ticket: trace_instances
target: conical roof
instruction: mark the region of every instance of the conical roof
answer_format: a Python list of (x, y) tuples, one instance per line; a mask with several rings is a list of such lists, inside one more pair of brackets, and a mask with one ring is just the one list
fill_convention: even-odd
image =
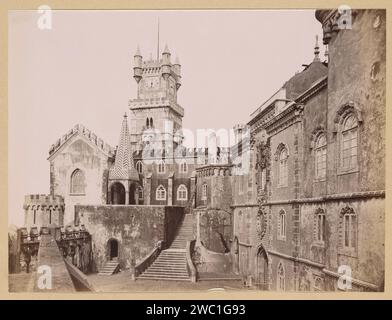
[(116, 153), (114, 166), (110, 169), (109, 174), (109, 179), (130, 180), (139, 181), (139, 175), (137, 171), (134, 166), (133, 156), (132, 154), (130, 137), (127, 118), (126, 113), (123, 120), (121, 129), (119, 142)]

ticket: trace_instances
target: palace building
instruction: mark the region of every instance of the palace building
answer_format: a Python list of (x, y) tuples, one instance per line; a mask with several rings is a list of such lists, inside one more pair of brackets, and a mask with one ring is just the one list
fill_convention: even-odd
[[(118, 145), (115, 149), (82, 125), (77, 125), (52, 145), (49, 152), (50, 174), (50, 195), (27, 195), (24, 203), (26, 227), (21, 232), (21, 256), (25, 255), (29, 244), (28, 229), (44, 229), (44, 235), (52, 234), (56, 239), (63, 257), (85, 273), (111, 274), (123, 270), (136, 279), (180, 280), (195, 281), (211, 276), (243, 281), (247, 286), (263, 290), (314, 291), (352, 290), (359, 291), (382, 291), (384, 287), (385, 175), (386, 16), (384, 10), (352, 10), (352, 29), (339, 28), (339, 13), (335, 10), (316, 10), (316, 17), (323, 29), (323, 44), (329, 46), (327, 59), (320, 58), (319, 44), (316, 39), (313, 59), (298, 73), (294, 75), (251, 114), (248, 123), (234, 127), (236, 142), (232, 147), (187, 148), (183, 145), (182, 124), (184, 109), (177, 102), (182, 76), (178, 57), (173, 64), (168, 46), (156, 60), (144, 60), (139, 48), (134, 55), (133, 76), (138, 85), (135, 99), (129, 100), (129, 111), (122, 120)], [(351, 288), (339, 284), (342, 275), (351, 276)], [(42, 247), (35, 251), (39, 262)]]

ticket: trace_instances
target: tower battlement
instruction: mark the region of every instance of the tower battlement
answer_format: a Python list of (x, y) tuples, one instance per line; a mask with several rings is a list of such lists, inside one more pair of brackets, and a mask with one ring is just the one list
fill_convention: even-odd
[(25, 212), (25, 227), (47, 227), (51, 225), (55, 225), (59, 226), (63, 225), (64, 219), (64, 207), (65, 205), (63, 196), (58, 195), (32, 194), (25, 196), (23, 208)]

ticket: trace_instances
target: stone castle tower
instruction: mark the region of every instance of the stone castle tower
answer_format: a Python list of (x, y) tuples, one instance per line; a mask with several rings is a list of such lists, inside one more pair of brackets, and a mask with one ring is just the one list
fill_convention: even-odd
[(166, 46), (159, 60), (159, 54), (156, 60), (150, 59), (145, 62), (138, 48), (134, 56), (133, 76), (138, 85), (137, 94), (137, 98), (129, 100), (129, 105), (131, 113), (130, 122), (131, 133), (130, 133), (132, 146), (136, 149), (141, 149), (144, 145), (158, 141), (163, 142), (172, 142), (179, 143), (183, 138), (175, 133), (182, 128), (182, 119), (184, 115), (184, 109), (177, 102), (177, 93), (181, 85), (181, 66), (178, 59), (172, 65), (171, 58), (171, 54), (166, 44)]

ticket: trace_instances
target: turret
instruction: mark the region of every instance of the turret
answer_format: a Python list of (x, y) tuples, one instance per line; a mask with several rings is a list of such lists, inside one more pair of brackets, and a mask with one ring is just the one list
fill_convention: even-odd
[(169, 51), (167, 44), (162, 54), (162, 76), (163, 76), (166, 81), (171, 73), (171, 64), (170, 60), (171, 54)]
[(181, 65), (178, 57), (176, 57), (175, 63), (173, 64), (173, 68), (172, 66), (174, 72), (177, 76), (176, 89), (178, 90), (181, 85)]
[(133, 67), (134, 72), (134, 76), (133, 76), (137, 83), (139, 83), (142, 77), (142, 56), (141, 56), (139, 47), (137, 47), (137, 50), (134, 56), (134, 69)]

